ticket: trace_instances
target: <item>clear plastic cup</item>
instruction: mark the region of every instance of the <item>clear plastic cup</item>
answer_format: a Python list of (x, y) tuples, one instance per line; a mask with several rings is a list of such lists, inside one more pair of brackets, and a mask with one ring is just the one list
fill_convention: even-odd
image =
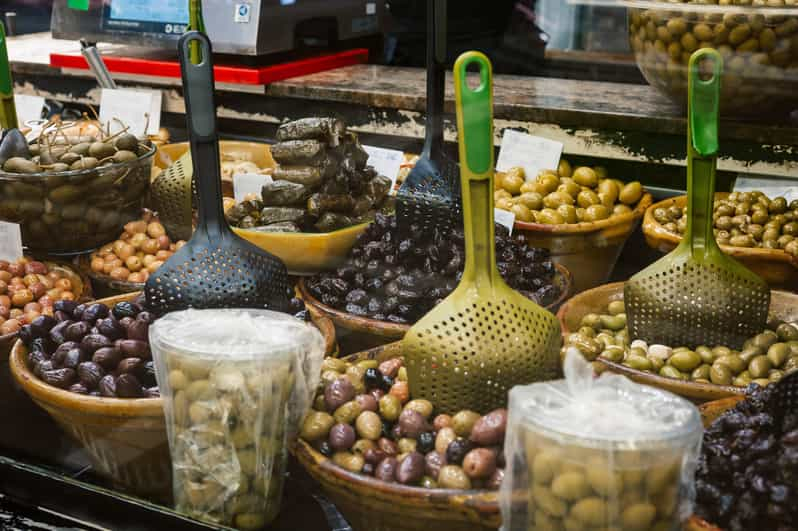
[(324, 352), (324, 341), (317, 329), (291, 316), (264, 310), (223, 309), (219, 310), (189, 310), (171, 313), (156, 321), (150, 329), (150, 342), (156, 364), (158, 382), (164, 401), (173, 472), (173, 489), (176, 509), (194, 518), (247, 530), (260, 528), (272, 521), (279, 511), (288, 441), (309, 404)]

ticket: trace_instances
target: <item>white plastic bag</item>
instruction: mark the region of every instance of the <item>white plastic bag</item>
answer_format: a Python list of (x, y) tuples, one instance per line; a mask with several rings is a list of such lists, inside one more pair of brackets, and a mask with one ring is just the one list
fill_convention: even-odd
[(622, 376), (606, 373), (595, 379), (591, 367), (574, 348), (566, 354), (564, 380), (515, 387), (510, 391), (507, 435), (505, 441), (506, 471), (500, 494), (503, 529), (507, 531), (614, 529), (629, 531), (664, 531), (681, 529), (680, 521), (690, 514), (694, 497), (692, 482), (703, 431), (698, 409), (689, 402), (665, 391), (637, 384)]

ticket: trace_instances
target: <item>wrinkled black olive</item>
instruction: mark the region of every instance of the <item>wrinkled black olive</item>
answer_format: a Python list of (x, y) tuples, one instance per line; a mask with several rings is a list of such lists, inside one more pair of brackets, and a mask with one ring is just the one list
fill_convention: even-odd
[(157, 386), (156, 373), (155, 365), (153, 361), (147, 361), (144, 365), (144, 370), (142, 371), (141, 378), (142, 383), (144, 386), (149, 388)]
[(40, 376), (43, 381), (48, 384), (58, 388), (65, 389), (74, 383), (76, 376), (75, 370), (68, 368), (61, 368), (63, 369), (42, 370)]
[(105, 318), (108, 314), (108, 307), (101, 303), (95, 303), (88, 306), (83, 312), (81, 318), (84, 321), (94, 322), (98, 319)]
[(57, 320), (53, 317), (48, 315), (40, 315), (34, 319), (30, 324), (32, 330), (35, 337), (45, 337), (50, 330), (57, 324)]
[(110, 371), (115, 369), (122, 358), (121, 352), (116, 347), (102, 347), (92, 354), (92, 361), (100, 366), (107, 371)]
[(29, 324), (21, 326), (18, 332), (18, 338), (27, 346), (29, 346), (34, 338), (39, 337), (34, 334), (33, 327)]
[(366, 304), (368, 300), (368, 297), (365, 291), (361, 289), (355, 289), (348, 293), (345, 299), (348, 303), (350, 303), (362, 306)]
[(137, 398), (143, 396), (144, 390), (139, 380), (132, 373), (123, 373), (116, 380), (116, 395), (122, 398)]
[(144, 359), (149, 359), (151, 355), (149, 344), (145, 341), (139, 340), (127, 339), (121, 340), (121, 339), (114, 343), (115, 347), (126, 357), (138, 357)]
[(33, 369), (37, 364), (48, 359), (45, 353), (40, 351), (32, 351), (28, 353), (28, 366)]
[(435, 446), (435, 433), (430, 431), (424, 432), (418, 435), (417, 440), (417, 451), (426, 454), (434, 450)]
[(63, 361), (62, 365), (64, 368), (77, 369), (78, 365), (86, 359), (85, 353), (79, 348), (74, 348), (68, 351)]
[(101, 396), (110, 397), (117, 397), (116, 381), (112, 374), (107, 374), (100, 379), (98, 386), (98, 390)]
[(78, 305), (74, 307), (72, 314), (73, 316), (73, 320), (78, 321), (82, 320), (82, 317), (83, 313), (87, 307), (87, 305), (85, 304), (78, 304)]
[(69, 341), (74, 341), (78, 342), (82, 340), (90, 331), (91, 327), (87, 322), (83, 321), (78, 321), (68, 326), (64, 332), (64, 338)]
[(88, 395), (89, 391), (82, 383), (73, 383), (68, 389), (69, 391), (78, 394)]
[(106, 337), (100, 334), (91, 334), (84, 336), (80, 343), (81, 347), (90, 355), (101, 348), (113, 346), (113, 342)]
[(367, 390), (379, 388), (381, 383), (382, 375), (378, 369), (373, 367), (366, 369), (364, 376), (364, 383)]
[(32, 340), (28, 346), (29, 350), (33, 351), (37, 351), (41, 352), (46, 353), (52, 352), (55, 348), (54, 343), (47, 337), (39, 337)]
[(54, 302), (53, 307), (54, 311), (61, 311), (71, 316), (78, 305), (78, 303), (73, 300), (60, 299)]
[(73, 314), (63, 311), (59, 310), (55, 310), (53, 315), (56, 320), (56, 321), (60, 322), (71, 319), (72, 315)]
[(115, 304), (112, 310), (113, 315), (117, 320), (121, 320), (122, 318), (127, 317), (135, 318), (137, 314), (141, 312), (141, 307), (135, 303), (126, 301), (122, 301)]
[(144, 363), (140, 358), (134, 357), (122, 359), (118, 364), (116, 372), (120, 374), (129, 373), (139, 376), (144, 370)]
[(132, 322), (130, 323), (126, 330), (126, 337), (131, 340), (147, 341), (148, 337), (149, 323), (143, 320), (137, 318)]
[(78, 365), (77, 372), (79, 379), (89, 390), (94, 389), (98, 385), (100, 380), (104, 375), (104, 371), (98, 364), (92, 361), (87, 361)]
[(112, 317), (108, 317), (103, 319), (98, 320), (96, 326), (98, 332), (111, 340), (115, 340), (124, 337), (126, 333), (125, 328), (121, 325), (119, 321)]

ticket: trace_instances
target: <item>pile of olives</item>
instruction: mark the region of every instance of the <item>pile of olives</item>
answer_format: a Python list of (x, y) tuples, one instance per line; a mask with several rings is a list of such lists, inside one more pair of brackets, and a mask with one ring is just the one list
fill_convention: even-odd
[(477, 488), (498, 489), (504, 476), (503, 446), (507, 422), (507, 411), (499, 408), (483, 416), (476, 412), (464, 410), (451, 415), (435, 412), (431, 402), (422, 398), (410, 400), (406, 371), (401, 358), (393, 358), (379, 363), (375, 360), (365, 360), (354, 363), (335, 358), (328, 358), (323, 362), (321, 389), (314, 401), (313, 410), (305, 417), (299, 436), (339, 466), (351, 472), (373, 476), (382, 481), (432, 488), (467, 489)]
[[(662, 8), (651, 9), (629, 8), (630, 42), (640, 68), (649, 83), (682, 102), (686, 101), (687, 87), (687, 68), (691, 54), (700, 48), (715, 48), (724, 58), (724, 73), (721, 85), (721, 107), (724, 112), (742, 114), (759, 114), (770, 109), (781, 113), (789, 103), (796, 101), (798, 82), (795, 66), (798, 59), (798, 15), (779, 12), (775, 14), (769, 13), (770, 8), (788, 8), (797, 6), (793, 0), (657, 0)], [(690, 4), (699, 4), (702, 9), (708, 4), (716, 4), (725, 8), (690, 10)]]
[[(446, 231), (435, 229), (425, 232), (420, 226), (412, 225), (406, 238), (400, 235), (395, 216), (388, 216), (378, 213), (374, 221), (358, 238), (345, 263), (336, 270), (320, 274), (307, 280), (308, 288), (322, 303), (358, 316), (366, 316), (376, 320), (402, 324), (414, 323), (453, 291), (461, 277), (465, 263), (464, 231), (461, 227)], [(551, 305), (561, 294), (562, 288), (555, 280), (556, 269), (547, 250), (529, 247), (523, 235), (510, 237), (506, 228), (496, 224), (496, 257), (497, 267), (504, 280), (514, 289), (543, 306)]]
[(42, 315), (20, 328), (19, 337), (28, 349), (28, 365), (35, 375), (48, 384), (74, 393), (93, 396), (128, 398), (159, 397), (148, 337), (149, 326), (155, 319), (154, 315), (142, 309), (143, 297), (133, 302), (118, 302), (111, 308), (101, 303), (80, 304), (70, 300), (60, 300), (54, 303), (54, 315)]
[(567, 224), (597, 221), (620, 215), (631, 213), (644, 194), (640, 182), (623, 183), (619, 180), (609, 178), (605, 168), (598, 166), (593, 168), (584, 166), (573, 169), (568, 161), (562, 159), (557, 170), (544, 170), (533, 180), (527, 182), (523, 168), (515, 167), (504, 173), (496, 172), (494, 198), (496, 207), (513, 213), (517, 221), (547, 224)]
[[(782, 249), (793, 256), (798, 258), (798, 199), (789, 202), (783, 197), (769, 198), (761, 191), (733, 192), (724, 199), (715, 199), (713, 210), (714, 233), (718, 244), (739, 247), (759, 247), (767, 249)], [(670, 207), (659, 207), (654, 210), (653, 217), (669, 232), (683, 234), (686, 230), (687, 218), (686, 207), (680, 208), (674, 205)]]
[(8, 132), (0, 145), (0, 220), (21, 224), (23, 243), (32, 249), (44, 252), (78, 252), (95, 248), (115, 238), (124, 224), (138, 216), (150, 184), (151, 158), (156, 150), (148, 142), (141, 142), (133, 135), (126, 133), (115, 135), (70, 135), (60, 132), (40, 136), (37, 142), (17, 144), (9, 153), (3, 147), (16, 136)]
[(630, 340), (626, 326), (626, 318), (623, 301), (614, 301), (609, 303), (606, 314), (588, 314), (583, 317), (578, 331), (566, 337), (563, 354), (568, 347), (576, 347), (589, 362), (599, 359), (621, 364), (629, 368), (657, 374), (661, 376), (687, 381), (744, 387), (754, 382), (763, 387), (779, 380), (786, 373), (798, 369), (798, 323), (774, 322), (768, 323), (770, 328), (747, 340), (739, 352), (724, 346), (699, 346), (694, 349), (682, 346), (674, 348), (664, 345), (649, 345), (641, 340)]

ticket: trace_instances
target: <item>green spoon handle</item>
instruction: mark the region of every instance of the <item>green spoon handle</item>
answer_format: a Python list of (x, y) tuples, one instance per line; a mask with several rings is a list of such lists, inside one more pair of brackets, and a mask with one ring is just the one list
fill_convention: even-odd
[[(688, 95), (687, 163), (688, 216), (684, 244), (689, 246), (694, 259), (701, 260), (709, 254), (720, 252), (714, 237), (712, 216), (715, 187), (716, 168), (718, 145), (718, 116), (720, 83), (723, 66), (721, 55), (714, 49), (705, 48), (694, 52), (689, 61)], [(706, 69), (701, 65), (711, 65), (708, 79), (701, 79), (701, 71)]]
[(3, 24), (0, 24), (0, 126), (4, 129), (18, 128), (18, 122), (14, 100), (12, 77), (8, 58), (6, 36), (4, 30)]
[[(472, 51), (462, 54), (455, 63), (454, 70), (457, 124), (458, 128), (459, 153), (465, 236), (465, 253), (466, 259), (462, 282), (472, 281), (478, 285), (491, 286), (496, 271), (493, 197), (494, 177), (493, 172), (494, 160), (492, 102), (492, 66), (488, 58), (482, 53)], [(480, 66), (480, 85), (474, 89), (468, 86), (466, 69), (471, 64)]]

